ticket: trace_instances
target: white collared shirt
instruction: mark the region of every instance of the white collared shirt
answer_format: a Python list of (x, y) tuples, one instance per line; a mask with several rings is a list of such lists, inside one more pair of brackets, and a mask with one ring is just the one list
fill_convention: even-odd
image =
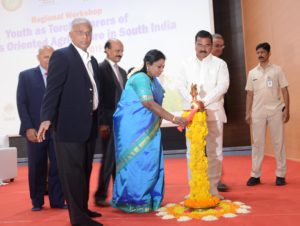
[(116, 63), (111, 60), (107, 58), (106, 59), (109, 63), (112, 68), (117, 79), (118, 79), (117, 76), (117, 72), (114, 66), (116, 64), (118, 63)]
[(42, 76), (45, 86), (46, 88), (47, 84), (47, 77), (46, 72), (47, 72), (40, 64), (39, 66)]
[(75, 47), (79, 54), (85, 66), (89, 76), (91, 82), (93, 87), (93, 110), (96, 110), (98, 106), (99, 101), (98, 98), (98, 92), (95, 80), (94, 79), (94, 73), (92, 68), (91, 59), (91, 55), (87, 52), (86, 52), (79, 48), (73, 43), (72, 43), (74, 47)]
[(229, 74), (226, 62), (219, 58), (210, 54), (202, 60), (200, 60), (195, 56), (194, 56), (183, 62), (178, 74), (177, 86), (182, 96), (184, 101), (184, 105), (185, 109), (190, 109), (191, 105), (192, 97), (190, 94), (192, 84), (197, 84), (198, 94), (197, 99), (203, 102), (207, 111), (207, 120), (211, 121), (218, 120), (223, 122), (227, 121), (226, 115), (224, 109), (224, 95), (227, 91), (229, 86)]
[[(119, 65), (118, 64), (107, 58), (106, 59), (109, 63), (113, 70), (116, 78), (119, 82), (122, 89), (123, 89), (124, 83), (124, 81), (119, 81), (118, 74), (119, 73), (121, 73), (116, 71), (115, 65)], [(121, 76), (121, 74), (119, 75)], [(119, 78), (121, 79), (123, 78)]]

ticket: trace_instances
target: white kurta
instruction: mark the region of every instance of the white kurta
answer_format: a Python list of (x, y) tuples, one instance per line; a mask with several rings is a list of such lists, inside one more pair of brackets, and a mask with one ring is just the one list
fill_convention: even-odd
[(221, 59), (214, 56), (210, 54), (205, 58), (201, 62), (196, 56), (190, 58), (182, 64), (178, 74), (177, 86), (184, 100), (184, 108), (190, 108), (192, 98), (190, 94), (191, 84), (197, 84), (198, 92), (198, 99), (203, 101), (207, 111), (208, 121), (216, 121), (214, 120), (225, 122), (227, 121), (226, 115), (224, 109), (224, 95), (227, 91), (229, 86), (229, 74), (226, 62)]
[[(205, 106), (207, 114), (207, 118), (208, 134), (206, 138), (207, 145), (206, 146), (206, 151), (208, 158), (208, 175), (210, 182), (210, 193), (218, 196), (217, 185), (221, 178), (222, 172), (222, 165), (223, 155), (222, 151), (223, 147), (223, 123), (227, 122), (227, 120), (224, 108), (224, 95), (227, 91), (229, 86), (229, 74), (226, 62), (210, 54), (201, 61), (195, 56), (190, 58), (182, 64), (178, 74), (177, 86), (184, 100), (184, 107), (189, 110), (192, 98), (190, 94), (191, 84), (197, 84), (198, 94), (197, 99), (202, 101)], [(187, 158), (189, 162), (190, 148), (189, 141), (187, 140)]]

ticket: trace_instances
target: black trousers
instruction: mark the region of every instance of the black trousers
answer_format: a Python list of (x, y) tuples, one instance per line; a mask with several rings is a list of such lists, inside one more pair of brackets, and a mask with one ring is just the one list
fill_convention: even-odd
[(112, 176), (113, 180), (115, 179), (116, 171), (115, 157), (115, 153), (114, 140), (113, 131), (111, 131), (110, 134), (109, 138), (106, 140), (102, 140), (103, 155), (102, 158), (101, 165), (99, 173), (98, 186), (97, 190), (95, 194), (95, 199), (98, 200), (104, 200), (107, 198), (108, 194), (107, 195), (108, 191), (109, 183)]
[[(47, 139), (41, 143), (34, 143), (28, 140), (27, 139), (28, 161), (28, 165), (29, 173), (28, 171), (29, 184), (30, 196), (33, 206), (40, 207), (44, 205), (44, 197), (46, 185), (47, 178), (48, 176), (48, 194), (51, 207), (59, 207), (63, 206), (65, 201), (58, 173), (57, 164), (54, 147), (53, 139)], [(48, 167), (48, 158), (50, 163), (49, 168)]]
[(92, 169), (93, 156), (94, 154), (96, 141), (95, 137), (83, 143), (56, 142), (56, 153), (58, 165), (59, 173), (63, 189), (68, 206), (70, 220), (72, 224), (80, 224), (88, 222), (91, 218), (87, 215), (88, 207), (89, 187), (90, 177)]

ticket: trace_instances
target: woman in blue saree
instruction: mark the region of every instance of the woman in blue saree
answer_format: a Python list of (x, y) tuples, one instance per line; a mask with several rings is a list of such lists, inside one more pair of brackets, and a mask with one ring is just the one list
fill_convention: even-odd
[(185, 126), (187, 122), (184, 118), (176, 117), (161, 107), (164, 95), (164, 91), (157, 78), (162, 73), (165, 63), (165, 57), (163, 53), (158, 50), (150, 50), (144, 58), (144, 64), (142, 69), (131, 76), (127, 82), (113, 119), (114, 125), (114, 133), (116, 153), (116, 177), (114, 183), (113, 191), (112, 206), (127, 212), (136, 212), (140, 213), (153, 211), (159, 208), (163, 199), (164, 189), (164, 176), (163, 155), (161, 142), (160, 123), (162, 118), (172, 122), (176, 124)]

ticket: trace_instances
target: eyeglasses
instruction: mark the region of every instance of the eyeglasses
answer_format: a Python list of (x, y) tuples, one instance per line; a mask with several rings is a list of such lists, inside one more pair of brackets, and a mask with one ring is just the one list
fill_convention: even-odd
[(73, 31), (78, 34), (80, 36), (85, 36), (89, 37), (92, 36), (92, 32), (90, 31), (85, 32), (80, 30), (75, 31), (77, 30)]
[(224, 49), (225, 47), (225, 45), (213, 45), (214, 48), (219, 48)]

